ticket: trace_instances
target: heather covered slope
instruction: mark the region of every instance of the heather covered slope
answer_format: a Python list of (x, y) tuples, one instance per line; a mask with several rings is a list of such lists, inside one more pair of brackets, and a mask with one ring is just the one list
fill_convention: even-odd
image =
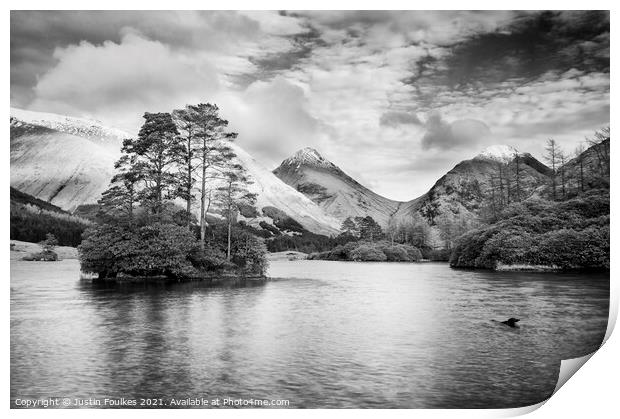
[[(468, 219), (472, 219), (480, 215), (494, 194), (502, 194), (502, 199), (509, 201), (521, 200), (539, 194), (542, 187), (548, 183), (550, 171), (547, 167), (528, 153), (521, 153), (507, 146), (493, 146), (484, 150), (472, 159), (462, 161), (437, 181), (429, 191), (422, 197), (417, 199), (412, 208), (432, 224), (441, 223), (443, 218), (450, 217), (458, 217)], [(517, 162), (519, 172), (517, 176)]]

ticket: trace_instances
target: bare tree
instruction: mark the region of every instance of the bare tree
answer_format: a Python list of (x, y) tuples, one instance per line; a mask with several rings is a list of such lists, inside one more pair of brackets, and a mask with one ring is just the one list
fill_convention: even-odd
[(545, 159), (551, 167), (552, 171), (551, 181), (552, 191), (552, 196), (554, 200), (557, 198), (557, 190), (556, 179), (557, 169), (559, 162), (559, 154), (560, 150), (558, 145), (555, 140), (550, 138), (547, 142), (545, 149), (546, 153), (544, 157)]
[(565, 153), (561, 150), (558, 150), (558, 160), (559, 166), (558, 171), (560, 175), (561, 188), (562, 192), (562, 199), (566, 198), (566, 170), (565, 166), (566, 162), (566, 157)]
[(608, 126), (600, 130), (596, 131), (593, 138), (586, 138), (587, 143), (594, 152), (597, 158), (596, 165), (601, 178), (609, 176), (610, 172), (610, 127)]
[(581, 142), (575, 149), (574, 153), (576, 162), (579, 166), (579, 183), (578, 187), (581, 192), (585, 191), (584, 167), (583, 155), (585, 148)]
[(386, 228), (386, 233), (390, 238), (392, 246), (393, 244), (394, 246), (395, 237), (397, 236), (399, 228), (399, 224), (396, 218), (392, 215), (389, 219)]
[(521, 172), (520, 155), (517, 153), (514, 160), (515, 176), (515, 188), (516, 186), (515, 197), (516, 201), (520, 203), (522, 195), (521, 188)]

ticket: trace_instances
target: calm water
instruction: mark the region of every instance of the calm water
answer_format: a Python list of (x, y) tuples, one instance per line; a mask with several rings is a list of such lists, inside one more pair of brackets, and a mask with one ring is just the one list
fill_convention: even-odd
[[(189, 284), (143, 287), (103, 288), (79, 281), (78, 262), (70, 260), (57, 263), (11, 262), (11, 399), (51, 397), (92, 398), (115, 397), (289, 399), (291, 407), (518, 407), (545, 400), (555, 387), (561, 359), (579, 357), (597, 349), (602, 341), (608, 320), (608, 275), (497, 273), (451, 270), (445, 263), (399, 264), (314, 261), (273, 262), (269, 272), (275, 280), (249, 287), (213, 288)], [(521, 317), (521, 329), (512, 329), (490, 320)]]

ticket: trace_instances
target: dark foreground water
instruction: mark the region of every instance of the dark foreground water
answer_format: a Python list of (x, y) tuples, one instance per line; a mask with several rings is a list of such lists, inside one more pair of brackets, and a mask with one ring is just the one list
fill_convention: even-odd
[[(86, 399), (119, 398), (161, 398), (165, 404), (173, 398), (287, 399), (290, 407), (396, 407), (415, 408), (518, 407), (540, 402), (551, 394), (556, 384), (561, 359), (579, 357), (597, 349), (603, 339), (608, 316), (609, 288), (607, 275), (567, 274), (495, 273), (451, 270), (445, 263), (399, 264), (314, 261), (273, 262), (270, 271), (275, 280), (249, 287), (209, 288), (195, 284), (142, 287), (103, 288), (79, 281), (77, 260), (52, 263), (11, 262), (11, 396), (13, 408), (16, 400), (61, 397)], [(522, 327), (515, 330), (490, 320), (520, 317)]]

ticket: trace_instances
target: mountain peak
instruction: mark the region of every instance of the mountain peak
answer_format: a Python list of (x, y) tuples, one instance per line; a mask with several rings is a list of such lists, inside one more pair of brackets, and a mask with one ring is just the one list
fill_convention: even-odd
[(518, 150), (511, 146), (507, 145), (492, 145), (482, 150), (475, 158), (480, 159), (492, 160), (500, 162), (507, 163), (513, 160), (517, 156), (521, 154)]
[(306, 147), (299, 150), (290, 157), (283, 161), (281, 165), (290, 166), (296, 166), (298, 167), (302, 165), (310, 166), (329, 167), (333, 166), (333, 164), (321, 156), (319, 152), (315, 149), (310, 147)]

